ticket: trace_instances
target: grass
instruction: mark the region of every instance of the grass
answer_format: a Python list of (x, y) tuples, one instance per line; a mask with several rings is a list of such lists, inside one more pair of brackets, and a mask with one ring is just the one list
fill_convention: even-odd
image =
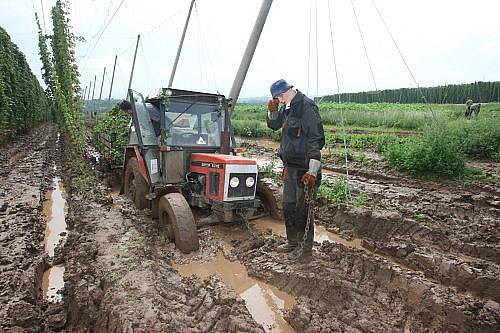
[[(374, 103), (365, 104), (353, 103), (340, 103), (342, 104), (327, 102), (319, 105), (322, 118), (325, 126), (347, 126), (350, 128), (370, 128), (420, 131), (427, 125), (431, 124), (437, 121), (445, 121), (463, 118), (465, 106), (454, 104), (434, 104), (430, 105), (422, 104), (408, 104)], [(241, 104), (236, 107), (233, 117), (234, 120), (247, 120), (260, 121), (264, 122), (266, 118), (267, 108), (266, 104)], [(500, 117), (500, 103), (482, 103), (480, 118)]]
[(318, 198), (322, 198), (334, 203), (353, 204), (357, 206), (363, 206), (367, 205), (368, 197), (366, 193), (362, 193), (359, 195), (353, 195), (348, 183), (347, 178), (342, 176), (340, 177), (335, 177), (332, 183), (325, 179), (323, 179), (317, 193)]

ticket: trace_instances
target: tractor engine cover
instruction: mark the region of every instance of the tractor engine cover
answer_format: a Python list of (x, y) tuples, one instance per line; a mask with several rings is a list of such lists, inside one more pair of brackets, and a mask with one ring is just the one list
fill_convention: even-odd
[(220, 201), (254, 200), (255, 196), (258, 172), (256, 161), (254, 160), (238, 156), (206, 153), (192, 153), (191, 158), (190, 171), (194, 173), (204, 174), (206, 177), (205, 196), (211, 200)]

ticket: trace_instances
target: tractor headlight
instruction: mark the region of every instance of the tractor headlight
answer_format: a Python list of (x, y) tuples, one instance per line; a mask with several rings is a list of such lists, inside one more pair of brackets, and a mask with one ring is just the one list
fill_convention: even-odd
[(247, 177), (245, 182), (247, 187), (249, 187), (249, 188), (254, 186), (255, 182), (255, 178), (251, 176), (249, 177)]
[(239, 183), (240, 182), (238, 177), (232, 177), (230, 180), (229, 185), (233, 188), (234, 188), (238, 187)]

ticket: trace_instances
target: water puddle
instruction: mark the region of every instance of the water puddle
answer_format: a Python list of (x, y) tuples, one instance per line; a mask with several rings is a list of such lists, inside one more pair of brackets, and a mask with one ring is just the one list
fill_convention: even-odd
[[(42, 245), (50, 257), (54, 257), (54, 249), (62, 242), (64, 242), (67, 236), (67, 227), (65, 217), (67, 213), (66, 196), (63, 185), (59, 177), (53, 178), (53, 189), (46, 193), (46, 199), (43, 204), (43, 210), (46, 220), (45, 236)], [(58, 302), (62, 301), (62, 296), (59, 292), (64, 286), (64, 282), (63, 278), (65, 269), (61, 264), (50, 268), (43, 273), (42, 284), (43, 294), (46, 299), (51, 302)], [(56, 170), (55, 165), (53, 170)]]
[[(334, 242), (348, 247), (360, 249), (367, 251), (362, 245), (362, 239), (358, 239), (348, 240), (342, 238), (337, 234), (333, 233), (329, 231), (324, 227), (320, 225), (315, 224), (314, 227), (315, 230), (314, 235), (314, 241), (321, 243), (325, 241)], [(256, 228), (262, 231), (269, 229), (271, 229), (273, 233), (285, 237), (286, 235), (284, 222), (273, 219), (269, 217), (265, 217), (251, 221), (251, 222)]]
[(196, 275), (203, 280), (216, 273), (224, 282), (232, 287), (244, 300), (249, 311), (255, 320), (264, 326), (265, 332), (295, 332), (284, 319), (282, 313), (286, 310), (290, 309), (295, 303), (295, 299), (290, 295), (272, 286), (257, 280), (249, 276), (245, 266), (238, 262), (232, 262), (225, 258), (223, 254), (219, 252), (214, 260), (206, 262), (193, 262), (186, 264), (173, 264), (173, 267), (183, 276), (187, 276)]
[(56, 303), (62, 301), (62, 296), (59, 292), (64, 286), (64, 282), (63, 278), (65, 269), (65, 267), (61, 265), (57, 265), (52, 267), (44, 272), (42, 280), (42, 288), (44, 296), (48, 301)]
[(47, 192), (46, 196), (46, 200), (43, 205), (43, 209), (47, 222), (45, 232), (45, 237), (43, 243), (44, 248), (51, 258), (54, 256), (54, 250), (61, 240), (66, 238), (67, 232), (67, 226), (65, 221), (65, 217), (67, 210), (64, 188), (59, 177), (55, 177), (53, 180), (53, 190)]

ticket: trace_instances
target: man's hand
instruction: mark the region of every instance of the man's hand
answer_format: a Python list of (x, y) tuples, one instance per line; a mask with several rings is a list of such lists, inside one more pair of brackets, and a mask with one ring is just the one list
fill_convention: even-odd
[(268, 101), (268, 110), (271, 112), (277, 112), (278, 110), (279, 104), (279, 100), (277, 99), (272, 99)]
[(316, 184), (316, 176), (308, 172), (307, 172), (302, 176), (301, 180), (304, 184), (305, 185), (310, 188), (314, 187)]
[(317, 175), (321, 168), (321, 163), (319, 160), (311, 159), (309, 161), (309, 170), (305, 173), (301, 179), (301, 180), (306, 186), (311, 187), (315, 186), (316, 185), (316, 181)]

